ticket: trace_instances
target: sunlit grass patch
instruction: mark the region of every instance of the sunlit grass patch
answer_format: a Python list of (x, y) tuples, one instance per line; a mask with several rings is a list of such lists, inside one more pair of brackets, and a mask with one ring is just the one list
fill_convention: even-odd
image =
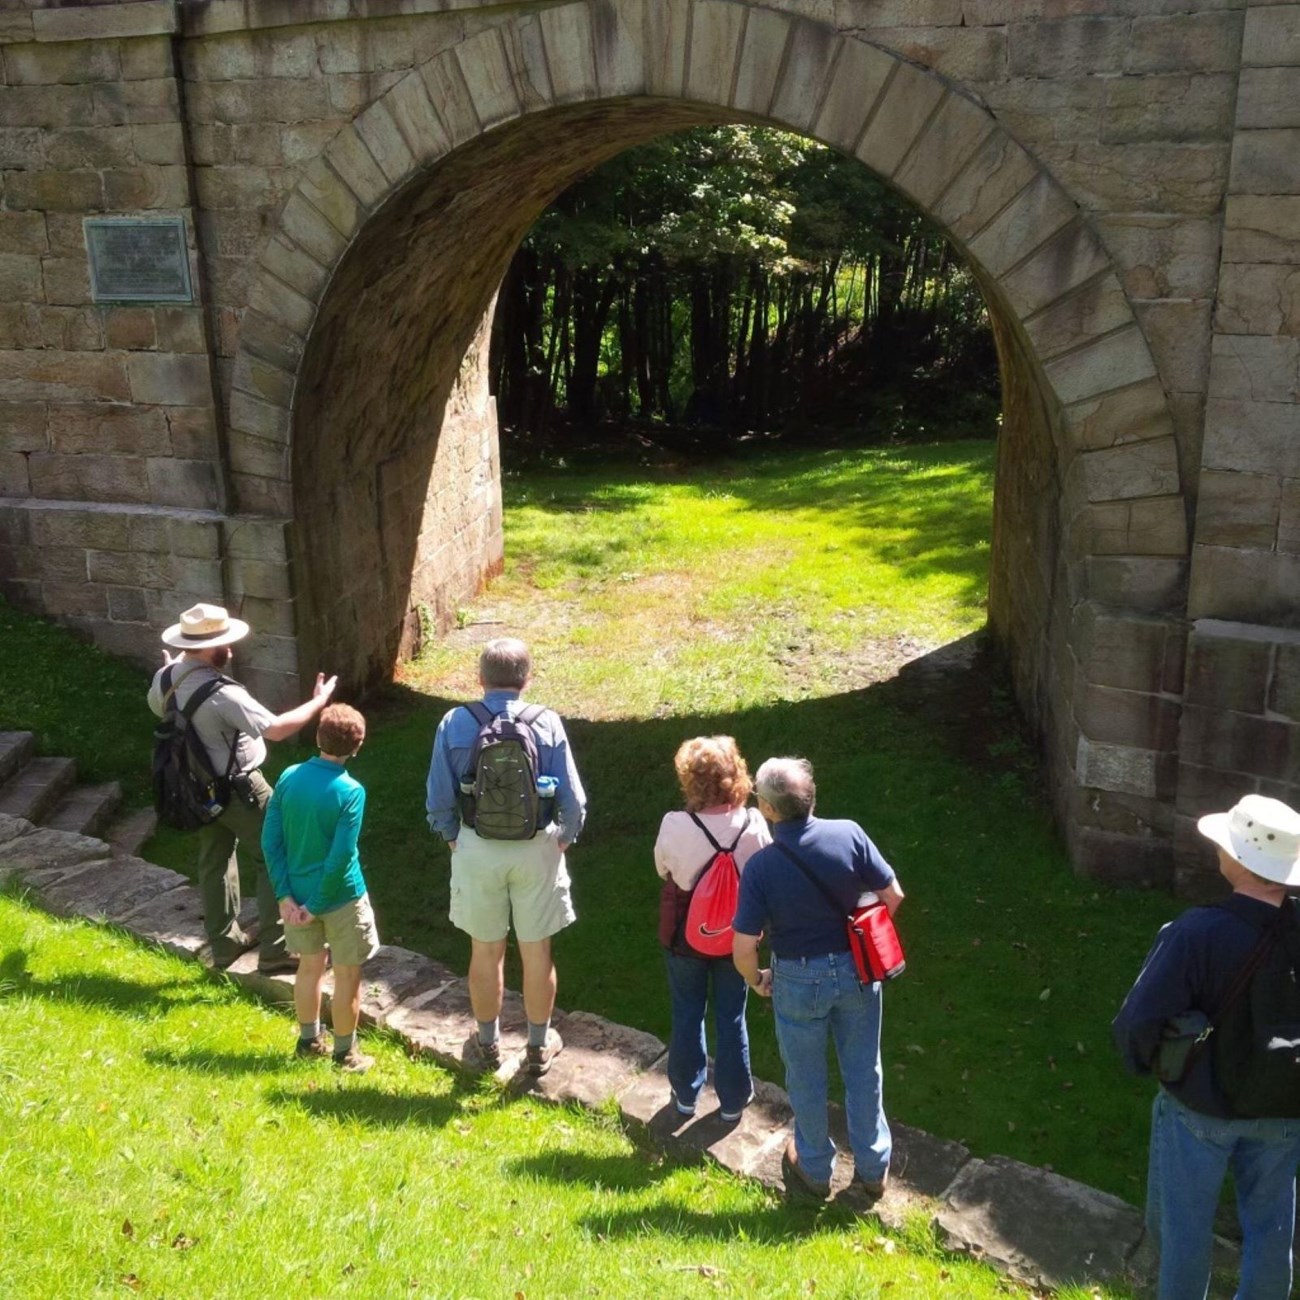
[(80, 923), (57, 922), (0, 896), (0, 1001), (7, 1031), (0, 1042), (0, 1225), (5, 1243), (3, 1292), (29, 1300), (124, 1294), (230, 1300), (257, 1293), (302, 1296), (688, 1297), (705, 1295), (987, 1297), (1005, 1294), (1003, 1284), (980, 1264), (944, 1255), (920, 1219), (897, 1236), (833, 1208), (820, 1213), (788, 1208), (762, 1187), (707, 1166), (675, 1164), (636, 1144), (611, 1117), (515, 1099), (407, 1057), (377, 1034), (366, 1039), (379, 1060), (372, 1073), (355, 1079), (291, 1057), (293, 1022), (189, 965)]

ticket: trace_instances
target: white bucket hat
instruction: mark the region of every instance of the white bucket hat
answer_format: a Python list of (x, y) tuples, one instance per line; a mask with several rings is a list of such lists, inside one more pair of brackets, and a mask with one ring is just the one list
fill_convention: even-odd
[(217, 647), (232, 644), (248, 635), (250, 628), (247, 622), (229, 616), (224, 607), (200, 603), (183, 612), (178, 623), (166, 629), (161, 638), (164, 644), (174, 648), (189, 650)]
[(1278, 800), (1252, 794), (1244, 796), (1228, 813), (1211, 814), (1198, 819), (1198, 830), (1253, 873), (1269, 881), (1289, 887), (1300, 887), (1300, 814)]

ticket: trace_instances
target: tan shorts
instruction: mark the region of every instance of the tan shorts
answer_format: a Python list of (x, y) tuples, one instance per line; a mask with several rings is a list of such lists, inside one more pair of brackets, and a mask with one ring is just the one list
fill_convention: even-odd
[(335, 966), (359, 966), (375, 954), (380, 946), (371, 903), (367, 894), (316, 918), (307, 926), (285, 925), (285, 946), (290, 953), (302, 956), (317, 955), (329, 946)]
[(570, 894), (570, 881), (563, 854), (559, 850), (557, 827), (553, 824), (529, 841), (510, 842), (481, 839), (471, 828), (462, 826), (451, 860), (450, 919), (455, 926), (481, 942), (495, 942), (505, 938), (512, 925), (519, 942), (535, 942), (549, 937), (576, 920)]

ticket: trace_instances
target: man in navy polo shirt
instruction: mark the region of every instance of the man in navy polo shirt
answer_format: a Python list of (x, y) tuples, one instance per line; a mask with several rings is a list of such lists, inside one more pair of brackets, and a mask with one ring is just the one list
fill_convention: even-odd
[[(811, 764), (799, 758), (772, 758), (761, 765), (754, 780), (759, 809), (772, 826), (774, 843), (751, 856), (741, 879), (733, 955), (737, 969), (756, 992), (773, 1000), (779, 1049), (786, 1069), (786, 1086), (795, 1116), (795, 1130), (782, 1161), (787, 1195), (824, 1200), (829, 1193), (836, 1148), (828, 1132), (828, 1039), (833, 1039), (845, 1088), (845, 1107), (856, 1185), (875, 1199), (885, 1192), (892, 1139), (883, 1108), (880, 1051), (881, 985), (860, 982), (849, 947), (845, 920), (865, 893), (877, 893), (893, 914), (904, 897), (894, 872), (861, 827), (850, 820), (825, 820), (814, 817), (816, 791)], [(765, 931), (772, 951), (772, 969), (759, 969), (758, 946)], [(794, 860), (795, 856), (842, 905), (836, 909)]]

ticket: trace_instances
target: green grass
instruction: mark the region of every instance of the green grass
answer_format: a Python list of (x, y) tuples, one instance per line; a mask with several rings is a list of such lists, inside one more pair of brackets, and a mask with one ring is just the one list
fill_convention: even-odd
[[(995, 706), (980, 744), (955, 748), (950, 711), (990, 714), (976, 673), (969, 700), (931, 699), (886, 681), (901, 656), (974, 630), (984, 620), (992, 449), (981, 443), (890, 450), (763, 452), (717, 464), (535, 468), (507, 480), (508, 573), (465, 612), (465, 624), (404, 671), (402, 683), (367, 706), (372, 736), (353, 770), (369, 789), (362, 853), (384, 938), (464, 966), (468, 943), (447, 923), (448, 855), (423, 825), (423, 785), (433, 731), (448, 703), (473, 695), (477, 646), (487, 637), (518, 630), (536, 649), (535, 697), (563, 710), (591, 799), (589, 827), (570, 857), (579, 922), (556, 939), (561, 1002), (666, 1036), (670, 1016), (655, 933), (657, 887), (650, 852), (661, 815), (678, 802), (670, 759), (683, 737), (720, 731), (734, 733), (752, 764), (775, 752), (805, 753), (817, 766), (822, 814), (860, 819), (897, 868), (909, 898), (900, 916), (909, 972), (887, 991), (884, 1047), (889, 1115), (988, 1154), (1008, 1154), (1141, 1201), (1150, 1086), (1125, 1076), (1109, 1043), (1109, 1024), (1158, 927), (1179, 909), (1167, 897), (1103, 890), (1075, 878), (1033, 783), (1013, 719)], [(144, 673), (107, 662), (57, 629), (7, 615), (28, 648), (6, 659), (0, 725), (38, 729), (47, 748), (138, 775), (146, 769), (151, 719), (143, 703)], [(750, 1010), (756, 1073), (779, 1082), (782, 1076), (768, 1004)], [(163, 834), (148, 849), (155, 861), (192, 871), (193, 841)], [(104, 698), (51, 689), (45, 678), (79, 680), (96, 673), (127, 685)], [(276, 765), (304, 751), (275, 746)]]
[[(535, 647), (538, 679), (557, 708), (588, 718), (635, 718), (732, 710), (821, 695), (880, 677), (901, 644), (915, 652), (972, 632), (983, 624), (990, 529), (993, 446), (985, 441), (895, 449), (760, 452), (726, 461), (662, 466), (534, 467), (506, 480), (506, 571), (476, 609), (521, 625)], [(475, 668), (464, 637), (452, 637), (403, 673), (403, 680), (423, 690), (471, 691)], [(492, 629), (469, 628), (475, 642)]]
[(742, 1294), (776, 1297), (994, 1297), (1012, 1290), (981, 1265), (942, 1255), (921, 1220), (898, 1236), (832, 1207), (819, 1213), (785, 1206), (764, 1189), (712, 1167), (674, 1163), (638, 1146), (613, 1118), (506, 1096), (405, 1056), (376, 1034), (366, 1040), (379, 1062), (367, 1077), (340, 1077), (324, 1062), (296, 1062), (288, 1055), (293, 1023), (197, 968), (83, 923), (56, 921), (0, 896), (0, 998), (6, 1030), (0, 1041), (0, 1221), (4, 1294), (34, 1300), (131, 1294), (219, 1300), (252, 1295), (383, 1297), (687, 1297)]

